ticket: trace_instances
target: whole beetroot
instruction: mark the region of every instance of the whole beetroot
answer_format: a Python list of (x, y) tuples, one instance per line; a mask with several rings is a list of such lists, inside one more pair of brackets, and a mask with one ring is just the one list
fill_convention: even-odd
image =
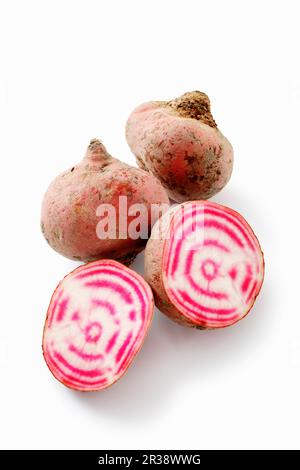
[(200, 199), (206, 199), (211, 197), (222, 189), (230, 179), (233, 165), (233, 150), (231, 144), (222, 134), (217, 127), (210, 110), (210, 102), (207, 95), (199, 91), (185, 93), (180, 97), (171, 101), (155, 101), (142, 104), (134, 110), (127, 121), (126, 130), (127, 141), (137, 160), (138, 165), (143, 169), (152, 172), (167, 190), (170, 198), (178, 202)]
[[(110, 258), (129, 264), (143, 248), (146, 242), (146, 237), (131, 238), (127, 229), (131, 221), (135, 219), (136, 215), (129, 215), (120, 204), (120, 196), (125, 197), (129, 209), (134, 204), (142, 204), (144, 209), (142, 216), (142, 225), (147, 227), (149, 234), (155, 211), (150, 218), (152, 204), (160, 205), (162, 211), (167, 208), (169, 203), (167, 193), (156, 178), (141, 169), (132, 167), (112, 157), (99, 140), (95, 139), (90, 142), (85, 157), (80, 163), (56, 177), (49, 187), (44, 197), (42, 205), (41, 224), (42, 231), (46, 239), (52, 248), (61, 254), (69, 258), (84, 261), (90, 261), (105, 258)], [(100, 218), (99, 207), (105, 204), (115, 209), (116, 237), (99, 238), (97, 228)], [(123, 222), (122, 228), (119, 221)]]

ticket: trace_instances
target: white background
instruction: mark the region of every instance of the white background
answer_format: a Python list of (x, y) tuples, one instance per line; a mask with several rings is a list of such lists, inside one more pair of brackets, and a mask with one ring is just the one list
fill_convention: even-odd
[[(0, 448), (188, 449), (193, 448), (299, 448), (300, 395), (299, 220), (299, 111), (300, 107), (299, 26), (299, 2), (295, 1), (130, 1), (0, 1), (0, 61), (1, 259), (0, 348), (1, 385), (0, 392)], [(50, 249), (40, 233), (39, 216), (42, 196), (47, 186), (56, 175), (80, 160), (90, 139), (100, 137), (112, 155), (134, 164), (134, 159), (125, 141), (124, 125), (130, 111), (143, 101), (171, 99), (195, 88), (204, 91), (211, 97), (213, 114), (221, 130), (232, 142), (235, 152), (235, 166), (231, 182), (213, 200), (228, 205), (241, 212), (255, 230), (265, 252), (266, 276), (262, 292), (249, 316), (238, 324), (222, 331), (202, 332), (178, 326), (157, 312), (143, 349), (125, 376), (111, 388), (100, 393), (84, 394), (70, 391), (54, 380), (43, 361), (41, 347), (42, 329), (50, 297), (59, 280), (76, 265)], [(141, 269), (141, 256), (136, 265)]]

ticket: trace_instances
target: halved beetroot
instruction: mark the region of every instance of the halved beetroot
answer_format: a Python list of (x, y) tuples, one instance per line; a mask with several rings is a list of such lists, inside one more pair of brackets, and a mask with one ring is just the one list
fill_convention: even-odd
[(146, 278), (153, 290), (156, 304), (160, 310), (179, 323), (200, 328), (218, 328), (228, 326), (243, 318), (250, 310), (261, 288), (264, 274), (264, 264), (263, 255), (258, 240), (250, 227), (243, 217), (232, 209), (208, 201), (192, 201), (177, 206), (159, 220), (154, 227), (146, 248), (145, 262)]
[(153, 311), (153, 299), (151, 289), (141, 276), (118, 262), (111, 260), (100, 260), (79, 267), (69, 274), (60, 282), (53, 295), (48, 309), (43, 338), (43, 351), (45, 360), (54, 377), (70, 388), (81, 391), (92, 391), (104, 389), (118, 380), (125, 372), (140, 349), (152, 319)]

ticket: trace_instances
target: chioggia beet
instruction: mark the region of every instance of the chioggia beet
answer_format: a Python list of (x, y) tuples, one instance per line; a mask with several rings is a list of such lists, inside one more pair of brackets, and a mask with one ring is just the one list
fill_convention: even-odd
[(134, 110), (127, 121), (126, 130), (127, 141), (137, 160), (138, 165), (143, 169), (153, 173), (167, 190), (170, 198), (178, 202), (210, 198), (224, 187), (230, 178), (233, 165), (233, 150), (231, 144), (222, 134), (217, 127), (210, 110), (210, 102), (207, 95), (199, 91), (185, 93), (180, 97), (171, 101), (155, 101), (142, 104)]
[(143, 278), (130, 269), (113, 260), (100, 260), (79, 267), (69, 274), (60, 282), (53, 295), (48, 309), (43, 338), (43, 352), (45, 360), (54, 377), (70, 388), (81, 391), (94, 391), (101, 390), (113, 384), (124, 374), (138, 352), (143, 342), (151, 321), (153, 313), (153, 296), (150, 288)]
[(146, 278), (153, 290), (156, 305), (164, 313), (174, 320), (184, 325), (206, 329), (226, 327), (235, 323), (244, 317), (251, 309), (262, 285), (264, 274), (264, 259), (258, 240), (250, 227), (243, 217), (232, 209), (206, 201), (192, 201), (177, 206), (165, 214), (154, 226), (145, 251), (145, 264)]
[[(50, 185), (43, 199), (41, 219), (41, 228), (46, 239), (52, 248), (68, 258), (84, 261), (91, 261), (102, 258), (110, 258), (129, 264), (138, 252), (144, 248), (148, 235), (135, 237), (130, 235), (129, 229), (136, 216), (133, 211), (130, 215), (129, 210), (137, 204), (141, 204), (144, 210), (139, 217), (142, 226), (150, 232), (151, 225), (155, 220), (150, 215), (152, 205), (156, 205), (168, 208), (169, 202), (167, 193), (155, 177), (146, 172), (123, 163), (109, 155), (102, 143), (95, 139), (90, 142), (85, 157), (80, 163), (58, 176)], [(104, 213), (97, 211), (107, 206), (115, 211), (115, 235), (110, 235), (105, 238), (98, 235), (97, 228)], [(128, 211), (120, 204), (120, 197), (125, 198)], [(109, 220), (113, 223), (113, 217), (109, 211)]]

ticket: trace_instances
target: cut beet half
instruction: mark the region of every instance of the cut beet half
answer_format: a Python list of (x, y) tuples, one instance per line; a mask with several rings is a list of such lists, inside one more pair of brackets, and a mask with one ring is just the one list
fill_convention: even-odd
[(243, 318), (250, 310), (260, 290), (263, 281), (264, 271), (264, 264), (263, 255), (258, 240), (250, 227), (243, 217), (232, 209), (213, 203), (205, 201), (192, 201), (176, 207), (170, 222), (168, 236), (164, 243), (162, 262), (162, 275), (163, 283), (168, 299), (176, 309), (190, 324), (205, 328), (216, 328), (228, 326)]
[(73, 389), (81, 391), (94, 391), (103, 389), (113, 384), (123, 375), (140, 349), (152, 319), (153, 311), (153, 299), (151, 289), (143, 278), (130, 269), (113, 260), (100, 260), (79, 267), (69, 274), (60, 282), (53, 295), (48, 309), (43, 338), (43, 351), (45, 360), (52, 374), (65, 385)]

